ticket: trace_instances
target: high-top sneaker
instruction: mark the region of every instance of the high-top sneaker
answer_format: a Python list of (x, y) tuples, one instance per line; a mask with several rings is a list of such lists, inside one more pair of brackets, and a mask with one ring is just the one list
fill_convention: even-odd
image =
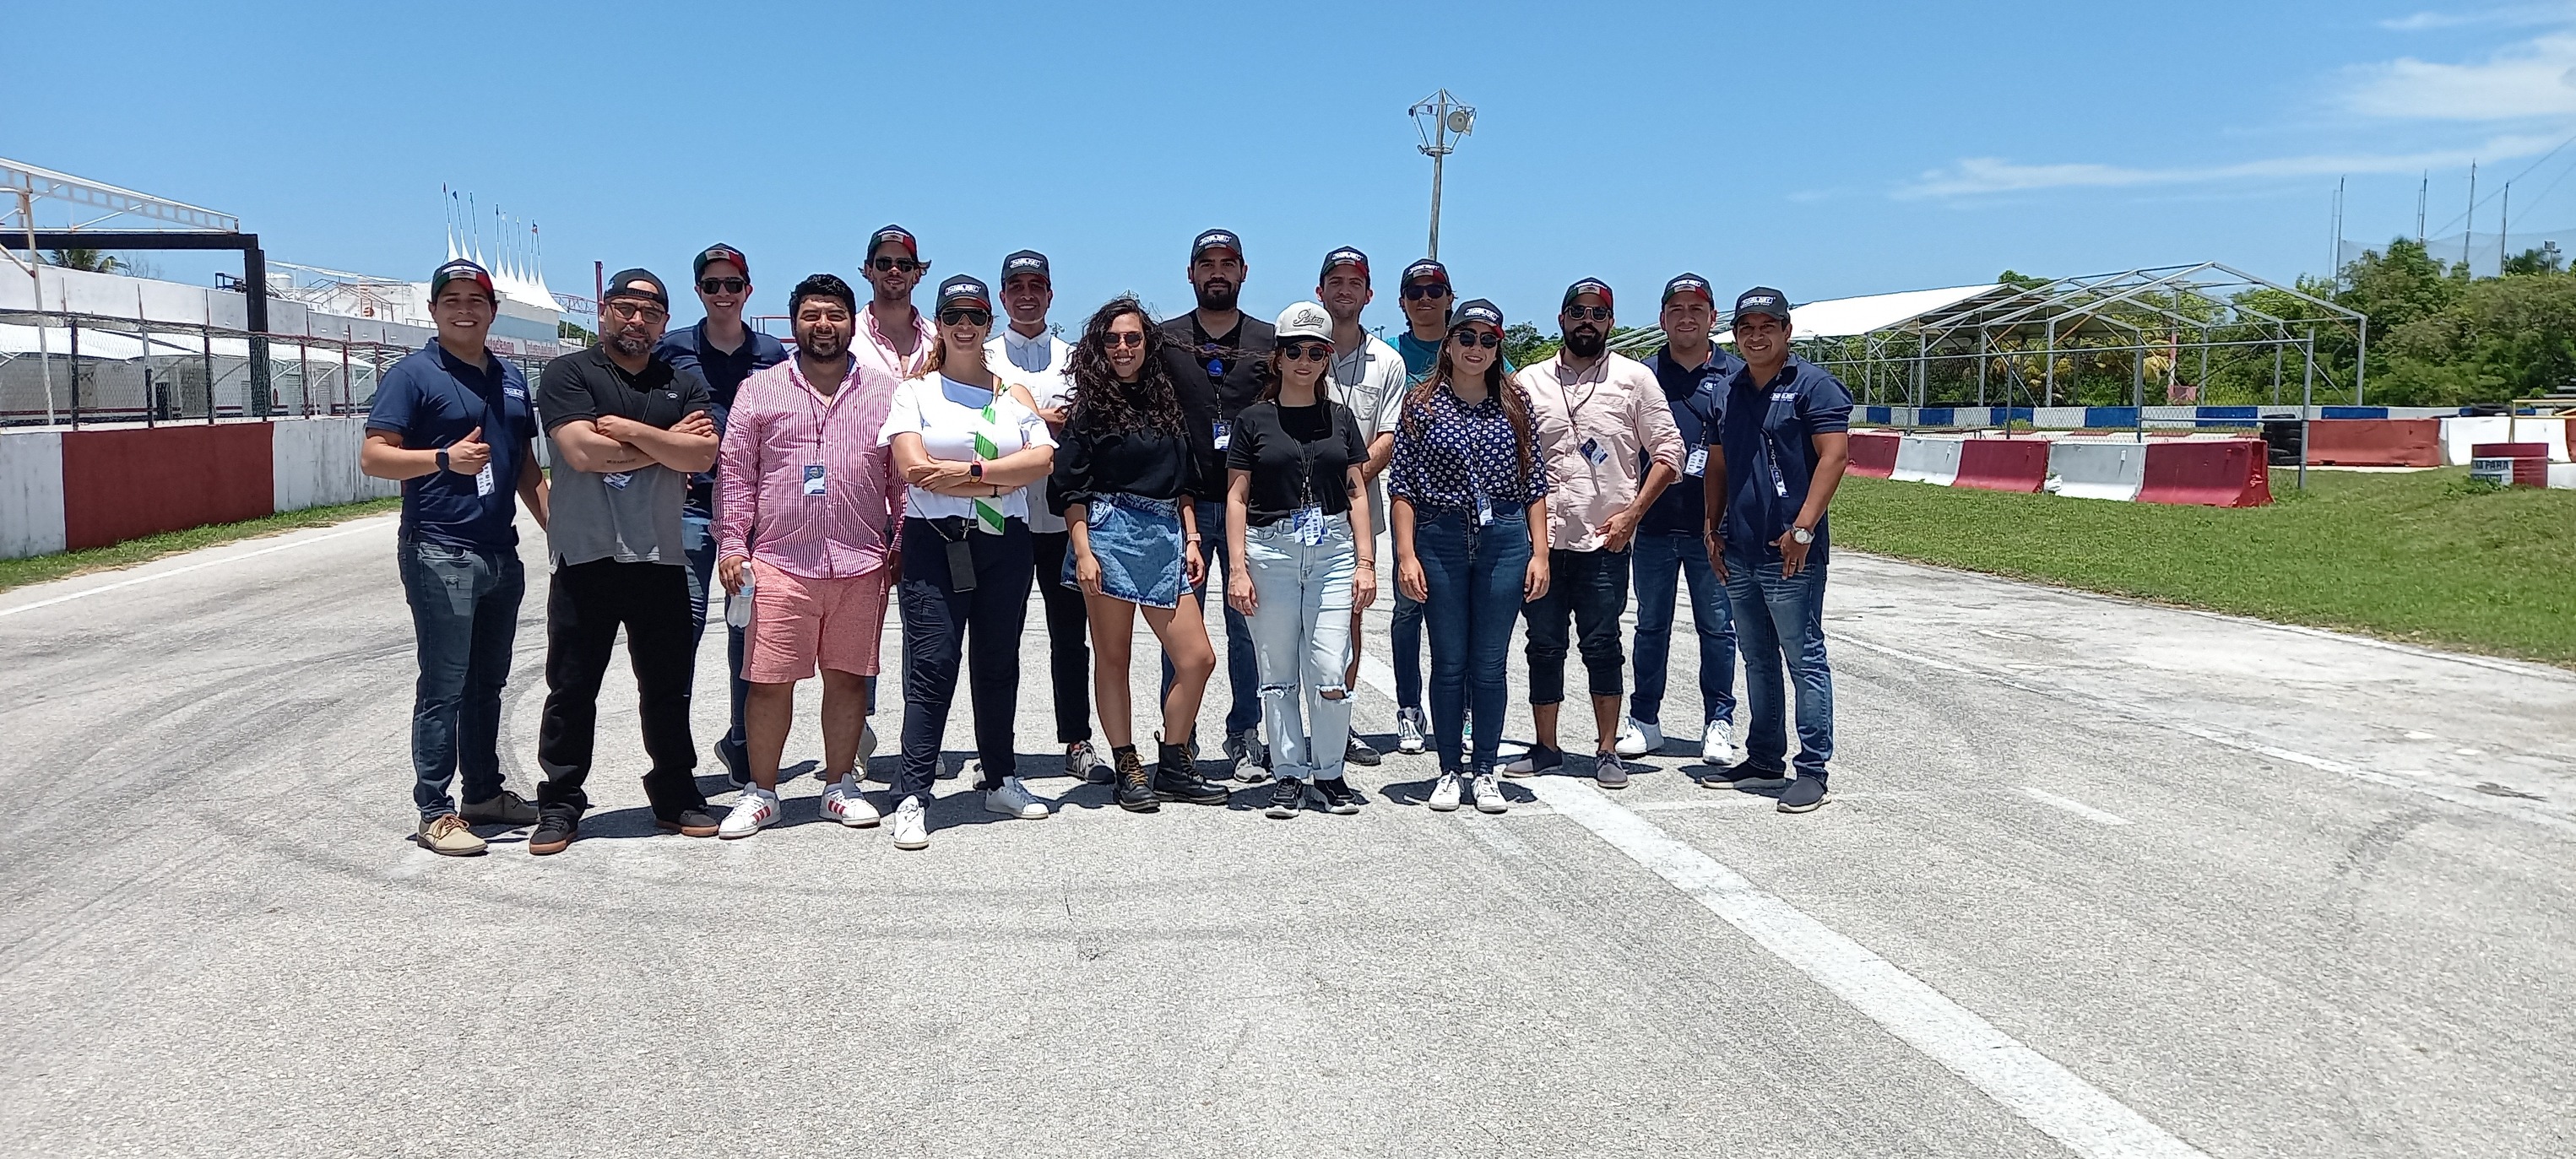
[(1154, 791), (1151, 778), (1142, 765), (1134, 745), (1115, 747), (1113, 754), (1116, 781), (1115, 800), (1120, 808), (1133, 812), (1154, 812), (1159, 810), (1159, 800)]

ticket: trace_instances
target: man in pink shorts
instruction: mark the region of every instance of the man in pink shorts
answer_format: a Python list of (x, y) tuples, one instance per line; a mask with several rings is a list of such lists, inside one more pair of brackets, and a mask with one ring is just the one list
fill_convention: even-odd
[(723, 438), (717, 468), (719, 578), (730, 595), (751, 588), (752, 610), (742, 674), (750, 689), (744, 715), (751, 786), (745, 789), (717, 831), (720, 838), (744, 838), (780, 819), (777, 773), (793, 714), (794, 684), (821, 671), (825, 765), (821, 815), (851, 826), (875, 826), (881, 816), (860, 791), (856, 764), (868, 712), (867, 681), (878, 672), (879, 643), (897, 551), (886, 534), (902, 520), (905, 488), (876, 439), (887, 417), (894, 382), (883, 375), (864, 373), (851, 354), (858, 309), (851, 287), (835, 275), (817, 274), (796, 285), (789, 304), (797, 353), (786, 362), (758, 371), (741, 383)]

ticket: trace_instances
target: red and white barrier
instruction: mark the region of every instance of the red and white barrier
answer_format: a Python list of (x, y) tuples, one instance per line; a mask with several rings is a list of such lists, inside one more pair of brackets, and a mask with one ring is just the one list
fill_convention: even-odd
[(2047, 475), (2051, 444), (2049, 440), (2030, 438), (1985, 438), (1967, 440), (1963, 446), (1959, 470), (1951, 485), (1964, 488), (2027, 493), (2036, 493), (2043, 489)]
[(0, 433), (0, 559), (103, 546), (146, 535), (300, 509), (399, 494), (399, 484), (359, 475), (356, 458), (364, 435), (362, 418), (350, 417)]
[(2309, 462), (2314, 465), (2436, 467), (2443, 464), (2441, 419), (2319, 419), (2308, 422), (2306, 437)]
[(1888, 479), (1895, 469), (1901, 441), (1900, 436), (1892, 432), (1855, 431), (1850, 434), (1848, 474)]
[[(2139, 440), (2131, 437), (1989, 438), (1854, 431), (1853, 473), (1964, 488), (2030, 493), (2046, 490), (2068, 497), (2227, 507), (2263, 506), (2271, 502), (2267, 447), (2261, 439), (2214, 435)], [(1864, 444), (1872, 461), (1886, 463), (1884, 470), (1862, 471)]]

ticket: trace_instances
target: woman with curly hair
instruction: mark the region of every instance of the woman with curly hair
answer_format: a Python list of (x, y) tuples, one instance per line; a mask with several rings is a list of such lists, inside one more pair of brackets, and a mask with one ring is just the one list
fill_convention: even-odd
[[(1198, 777), (1187, 748), (1215, 658), (1193, 590), (1203, 579), (1204, 562), (1193, 497), (1220, 482), (1197, 480), (1177, 393), (1161, 356), (1161, 334), (1136, 298), (1122, 295), (1094, 312), (1068, 361), (1073, 392), (1049, 486), (1050, 502), (1066, 521), (1070, 548), (1060, 580), (1084, 592), (1095, 656), (1093, 679), (1102, 732), (1112, 747), (1117, 805), (1132, 812), (1154, 812), (1162, 800), (1222, 805), (1230, 794)], [(1149, 778), (1133, 743), (1130, 673), (1134, 619), (1140, 610), (1177, 672), (1165, 694), (1156, 768)]]

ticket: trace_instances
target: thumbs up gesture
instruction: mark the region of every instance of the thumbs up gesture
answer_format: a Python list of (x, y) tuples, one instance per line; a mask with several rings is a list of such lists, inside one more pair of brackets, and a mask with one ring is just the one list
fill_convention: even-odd
[(478, 475), (488, 464), (491, 457), (491, 448), (482, 438), (482, 429), (478, 426), (448, 447), (449, 468), (452, 472), (469, 476)]

